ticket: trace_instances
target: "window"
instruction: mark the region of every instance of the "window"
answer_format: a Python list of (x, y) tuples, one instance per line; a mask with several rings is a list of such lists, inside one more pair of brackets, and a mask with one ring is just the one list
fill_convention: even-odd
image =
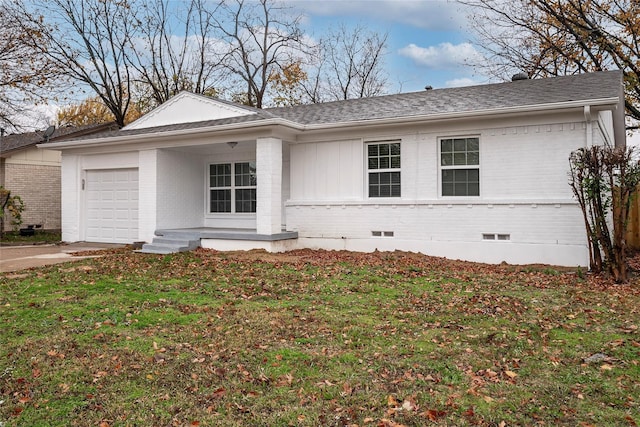
[(371, 143), (367, 145), (368, 193), (369, 197), (401, 197), (401, 188), (400, 171), (401, 165), (400, 146), (399, 142), (386, 142), (382, 143)]
[(256, 213), (256, 189), (257, 183), (255, 162), (245, 162), (243, 163), (236, 163), (214, 164), (210, 165), (209, 176), (210, 208), (211, 213)]
[(457, 138), (441, 139), (440, 147), (442, 196), (479, 196), (479, 138), (475, 137)]

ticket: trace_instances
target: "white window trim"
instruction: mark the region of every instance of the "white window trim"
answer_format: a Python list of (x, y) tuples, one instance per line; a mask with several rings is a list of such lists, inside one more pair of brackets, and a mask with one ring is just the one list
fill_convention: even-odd
[[(386, 139), (384, 140), (364, 140), (364, 165), (365, 181), (364, 189), (365, 199), (373, 201), (390, 200), (397, 200), (402, 198), (403, 188), (402, 178), (403, 174), (402, 167), (403, 163), (403, 158), (402, 139)], [(391, 168), (370, 170), (369, 167), (368, 145), (385, 144), (393, 144), (395, 143), (400, 144), (400, 168)], [(369, 196), (369, 180), (370, 172), (400, 172), (400, 196), (380, 197), (373, 197)]]
[[(228, 161), (212, 162), (208, 162), (205, 173), (205, 185), (206, 195), (205, 216), (208, 218), (227, 218), (232, 215), (245, 217), (250, 216), (255, 216), (257, 212), (235, 212), (235, 198), (236, 200), (235, 189), (256, 189), (257, 193), (257, 186), (235, 186), (235, 165), (241, 163), (257, 163), (253, 158), (248, 160)], [(226, 164), (231, 164), (231, 187), (210, 187), (210, 169), (212, 165), (223, 165)], [(211, 189), (229, 189), (231, 192), (231, 212), (211, 212)]]
[[(479, 135), (469, 134), (471, 135), (462, 135), (442, 136), (437, 138), (437, 151), (438, 173), (437, 180), (438, 178), (438, 197), (442, 199), (460, 200), (471, 199), (477, 200), (483, 195), (483, 181), (480, 174), (482, 163), (482, 145), (481, 136)], [(442, 184), (442, 170), (453, 170), (456, 169), (478, 169), (479, 179), (479, 196), (447, 196), (443, 195)], [(479, 154), (478, 165), (459, 165), (443, 166), (441, 153), (442, 149), (442, 140), (455, 139), (458, 138), (478, 138), (478, 148)]]

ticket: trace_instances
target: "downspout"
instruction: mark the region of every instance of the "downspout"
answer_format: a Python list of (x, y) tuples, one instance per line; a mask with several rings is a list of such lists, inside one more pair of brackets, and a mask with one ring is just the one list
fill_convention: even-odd
[(591, 107), (588, 105), (584, 105), (584, 115), (586, 123), (586, 130), (585, 147), (591, 147), (593, 144), (593, 127), (592, 122)]
[(619, 147), (626, 148), (626, 118), (625, 97), (624, 86), (622, 80), (618, 90), (618, 98), (619, 100), (615, 109), (613, 112), (614, 140), (615, 138), (614, 145), (615, 147)]

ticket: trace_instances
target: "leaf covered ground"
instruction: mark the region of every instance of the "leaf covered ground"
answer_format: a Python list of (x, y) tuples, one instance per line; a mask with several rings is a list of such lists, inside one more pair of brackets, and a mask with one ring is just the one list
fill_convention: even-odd
[(563, 270), (542, 266), (494, 266), (454, 261), (401, 252), (368, 254), (303, 250), (276, 255), (262, 252), (224, 253), (200, 249), (193, 252), (164, 256), (138, 254), (127, 250), (106, 251), (104, 257), (0, 276), (0, 426), (400, 426), (453, 425), (505, 426), (509, 425), (634, 426), (640, 423), (640, 284), (615, 285), (579, 270)]

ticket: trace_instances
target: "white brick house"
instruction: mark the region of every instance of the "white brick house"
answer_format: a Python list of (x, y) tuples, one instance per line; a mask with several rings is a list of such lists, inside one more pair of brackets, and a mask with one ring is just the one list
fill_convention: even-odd
[(305, 247), (364, 251), (397, 249), (482, 262), (545, 263), (560, 265), (588, 265), (588, 253), (582, 216), (568, 186), (568, 156), (573, 149), (594, 144), (625, 144), (622, 72), (604, 72), (572, 76), (419, 92), (311, 105), (259, 110), (184, 92), (120, 131), (46, 145), (62, 151), (62, 228), (64, 241), (155, 242), (147, 250), (168, 251), (178, 237), (216, 249), (263, 248), (274, 251)]

